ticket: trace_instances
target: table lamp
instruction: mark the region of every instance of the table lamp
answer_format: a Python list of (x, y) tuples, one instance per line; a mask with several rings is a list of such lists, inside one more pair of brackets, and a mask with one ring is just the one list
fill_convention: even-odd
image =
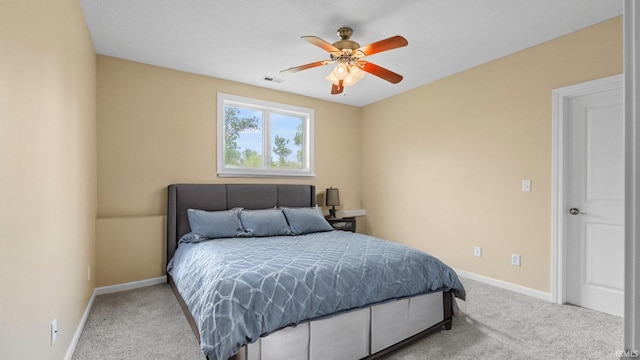
[(326, 188), (325, 203), (326, 206), (330, 206), (333, 208), (329, 209), (329, 213), (331, 218), (335, 218), (336, 216), (336, 211), (335, 206), (339, 206), (340, 205), (339, 194), (339, 190), (340, 189), (331, 187), (327, 189)]

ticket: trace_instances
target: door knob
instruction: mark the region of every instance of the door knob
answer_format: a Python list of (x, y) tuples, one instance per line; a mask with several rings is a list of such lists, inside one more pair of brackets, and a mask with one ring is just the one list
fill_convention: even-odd
[(569, 208), (569, 213), (573, 215), (583, 214), (587, 214), (582, 212), (577, 208), (571, 208), (570, 210)]

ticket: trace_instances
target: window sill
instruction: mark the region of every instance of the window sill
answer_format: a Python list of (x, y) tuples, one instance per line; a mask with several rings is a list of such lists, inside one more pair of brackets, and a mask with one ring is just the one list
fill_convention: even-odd
[(278, 172), (268, 171), (252, 173), (241, 172), (227, 171), (219, 171), (217, 174), (218, 177), (225, 177), (232, 178), (230, 177), (241, 178), (313, 178), (317, 175), (312, 172)]

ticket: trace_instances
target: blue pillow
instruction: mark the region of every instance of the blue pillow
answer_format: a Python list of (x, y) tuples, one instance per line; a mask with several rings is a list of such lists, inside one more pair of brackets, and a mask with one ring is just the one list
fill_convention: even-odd
[(236, 237), (242, 234), (243, 231), (239, 216), (240, 208), (235, 209), (219, 211), (209, 211), (190, 209), (187, 212), (191, 231), (211, 239), (220, 238), (229, 238)]
[(308, 233), (331, 231), (334, 229), (326, 220), (318, 207), (305, 207), (303, 208), (281, 208), (289, 224), (292, 234), (296, 235), (300, 235)]
[(241, 223), (244, 229), (244, 233), (243, 236), (253, 237), (276, 236), (283, 236), (290, 235), (291, 231), (284, 215), (281, 210), (277, 209), (251, 210), (243, 210), (240, 213)]

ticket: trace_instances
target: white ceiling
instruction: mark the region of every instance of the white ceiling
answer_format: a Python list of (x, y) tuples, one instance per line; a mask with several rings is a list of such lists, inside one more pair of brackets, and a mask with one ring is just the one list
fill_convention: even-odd
[[(322, 1), (266, 0), (80, 0), (97, 53), (159, 66), (357, 106), (363, 106), (537, 44), (603, 21), (622, 14), (622, 0), (400, 0), (326, 0)], [(395, 85), (369, 74), (357, 84), (346, 88), (342, 95), (330, 95), (331, 84), (324, 78), (334, 66), (329, 65), (282, 76), (279, 71), (291, 67), (327, 59), (329, 53), (300, 39), (301, 35), (315, 35), (331, 43), (338, 40), (336, 30), (343, 26), (354, 28), (353, 40), (364, 45), (396, 35), (403, 35), (409, 41), (409, 46), (373, 55), (365, 59), (404, 76), (403, 81)], [(280, 83), (264, 81), (265, 76), (285, 80)]]

